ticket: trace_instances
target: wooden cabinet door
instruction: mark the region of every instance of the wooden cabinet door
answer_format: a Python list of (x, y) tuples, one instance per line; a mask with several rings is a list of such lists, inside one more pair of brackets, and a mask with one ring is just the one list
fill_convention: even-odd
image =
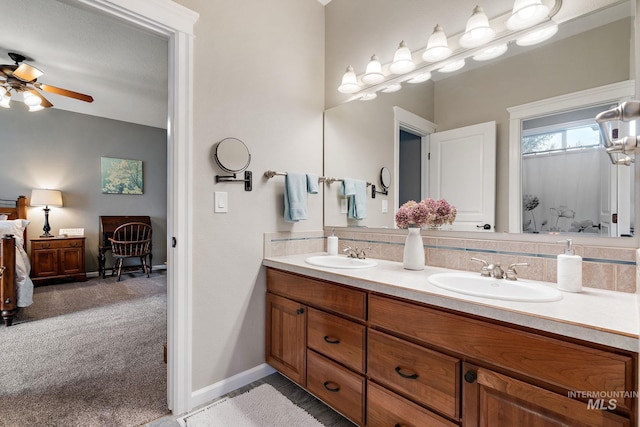
[(301, 385), (306, 387), (306, 338), (307, 308), (302, 304), (267, 292), (266, 297), (266, 362), (286, 376)]
[(60, 274), (71, 274), (80, 273), (84, 271), (84, 253), (83, 249), (79, 248), (61, 248), (60, 251), (60, 258), (61, 262), (60, 267)]
[(58, 256), (59, 254), (57, 249), (39, 249), (33, 251), (32, 274), (35, 277), (57, 276), (58, 272)]
[(610, 412), (589, 407), (587, 403), (561, 395), (492, 371), (465, 363), (463, 369), (464, 374), (463, 389), (463, 426), (469, 427), (519, 426), (536, 427), (630, 427), (630, 420)]

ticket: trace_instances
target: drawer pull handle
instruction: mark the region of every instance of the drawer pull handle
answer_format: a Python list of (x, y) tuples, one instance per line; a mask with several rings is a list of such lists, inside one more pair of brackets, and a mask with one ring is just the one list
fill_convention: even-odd
[(328, 336), (324, 336), (324, 339), (327, 343), (332, 344), (339, 344), (340, 342), (340, 340), (336, 338), (332, 338)]
[(299, 308), (296, 310), (296, 314), (298, 314), (299, 315), (304, 313), (304, 308)]
[(465, 373), (464, 378), (466, 382), (471, 383), (475, 382), (477, 378), (477, 375), (475, 371), (471, 370), (470, 370)]
[(402, 368), (399, 366), (395, 368), (396, 373), (402, 377), (405, 378), (414, 380), (418, 378), (418, 374), (417, 373), (409, 374), (402, 372)]
[[(324, 385), (325, 389), (331, 392), (339, 392), (340, 388), (339, 385), (336, 384), (329, 381), (325, 381), (323, 385)], [(332, 386), (330, 388), (330, 385), (334, 385)]]

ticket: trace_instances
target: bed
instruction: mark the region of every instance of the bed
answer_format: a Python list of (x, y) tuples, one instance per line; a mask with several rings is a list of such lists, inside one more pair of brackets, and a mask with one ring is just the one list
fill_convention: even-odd
[(26, 197), (21, 196), (16, 200), (0, 199), (0, 269), (3, 273), (0, 277), (0, 314), (6, 326), (11, 326), (18, 309), (32, 304), (33, 290), (33, 284), (29, 278), (30, 264), (26, 250), (26, 229), (29, 222), (26, 218)]

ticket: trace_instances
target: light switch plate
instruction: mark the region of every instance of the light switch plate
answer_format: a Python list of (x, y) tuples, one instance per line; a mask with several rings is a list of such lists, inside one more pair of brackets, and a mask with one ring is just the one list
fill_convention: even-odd
[(214, 212), (219, 213), (224, 213), (228, 212), (228, 193), (226, 192), (214, 192)]
[(388, 213), (388, 200), (384, 199), (382, 201), (382, 213)]

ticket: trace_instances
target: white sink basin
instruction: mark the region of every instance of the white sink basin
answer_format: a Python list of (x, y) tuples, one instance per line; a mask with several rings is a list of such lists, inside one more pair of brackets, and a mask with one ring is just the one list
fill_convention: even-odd
[(539, 282), (521, 279), (514, 281), (480, 276), (479, 273), (440, 273), (432, 275), (428, 279), (429, 282), (438, 287), (463, 294), (487, 298), (513, 301), (536, 302), (547, 302), (556, 301), (562, 299), (562, 295), (560, 291), (546, 284)]
[(377, 265), (377, 261), (369, 259), (363, 259), (351, 258), (346, 256), (332, 255), (319, 255), (317, 256), (312, 256), (305, 259), (305, 262), (312, 265), (329, 268), (356, 269), (373, 267)]

